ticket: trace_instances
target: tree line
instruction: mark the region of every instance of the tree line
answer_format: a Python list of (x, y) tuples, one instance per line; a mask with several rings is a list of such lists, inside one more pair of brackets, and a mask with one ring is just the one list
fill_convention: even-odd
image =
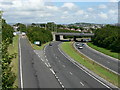
[(2, 48), (0, 48), (2, 52), (2, 59), (1, 57), (0, 61), (2, 64), (2, 69), (1, 67), (2, 71), (2, 72), (0, 76), (0, 77), (2, 80), (2, 85), (1, 83), (2, 87), (2, 90), (5, 90), (9, 88), (13, 88), (13, 85), (16, 78), (15, 74), (11, 71), (12, 67), (10, 65), (13, 58), (15, 58), (15, 54), (11, 55), (8, 53), (8, 47), (13, 41), (13, 31), (14, 31), (12, 27), (6, 23), (6, 22), (3, 18), (2, 20), (2, 43), (0, 43), (2, 46)]
[(98, 29), (94, 31), (95, 35), (92, 39), (93, 44), (97, 45), (97, 46), (105, 48), (110, 50), (114, 52), (120, 52), (120, 41), (119, 43), (120, 37), (120, 27), (116, 26), (106, 25), (106, 26), (100, 29)]

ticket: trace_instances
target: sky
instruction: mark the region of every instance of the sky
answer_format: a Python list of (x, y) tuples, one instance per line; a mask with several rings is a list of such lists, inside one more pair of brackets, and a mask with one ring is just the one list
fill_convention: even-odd
[(106, 24), (111, 24), (118, 23), (118, 0), (0, 0), (0, 10), (4, 11), (3, 14), (3, 18), (6, 19), (7, 23), (23, 23), (27, 24), (34, 23), (41, 23), (54, 22), (58, 24), (66, 24), (84, 22), (89, 23)]

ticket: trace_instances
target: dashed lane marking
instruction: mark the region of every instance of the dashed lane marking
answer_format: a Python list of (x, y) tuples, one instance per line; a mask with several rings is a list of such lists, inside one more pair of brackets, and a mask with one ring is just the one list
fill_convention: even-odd
[(40, 59), (43, 61), (44, 61), (42, 58)]
[(83, 86), (85, 85), (81, 82), (79, 83)]
[(72, 72), (68, 72), (72, 75), (73, 75)]
[(45, 60), (48, 61), (48, 59)]
[(108, 60), (107, 63), (110, 63)]
[(47, 64), (47, 63), (44, 64), (48, 67), (49, 67)]
[(65, 69), (65, 65), (61, 65), (64, 67)]
[(71, 59), (64, 55), (64, 53), (58, 48), (59, 51), (69, 60), (75, 65), (87, 74), (90, 76), (103, 85), (108, 88), (111, 89), (110, 87), (98, 79), (94, 76), (89, 73), (85, 70), (81, 68), (80, 68), (81, 67), (74, 63), (73, 62)]

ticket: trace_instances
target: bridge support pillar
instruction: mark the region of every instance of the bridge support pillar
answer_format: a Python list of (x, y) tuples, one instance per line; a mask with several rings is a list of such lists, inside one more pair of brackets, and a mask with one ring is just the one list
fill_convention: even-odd
[(76, 36), (75, 37), (74, 35), (73, 40), (76, 41)]
[(55, 39), (56, 41), (60, 41), (60, 35), (55, 35)]
[(62, 34), (61, 36), (60, 34), (60, 40), (63, 40), (64, 39)]

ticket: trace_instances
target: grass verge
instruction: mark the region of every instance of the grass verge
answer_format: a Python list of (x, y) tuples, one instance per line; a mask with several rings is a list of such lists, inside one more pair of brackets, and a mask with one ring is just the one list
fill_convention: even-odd
[(116, 86), (120, 87), (120, 85), (118, 84), (118, 80), (119, 78), (117, 77), (119, 76), (111, 72), (99, 65), (94, 62), (83, 55), (79, 53), (79, 52), (75, 50), (72, 44), (74, 43), (69, 42), (65, 42), (60, 45), (60, 46), (63, 51), (72, 58), (84, 66), (98, 75), (106, 80), (110, 82)]
[(112, 52), (110, 50), (103, 48), (97, 46), (91, 43), (88, 43), (87, 45), (92, 48), (98, 51), (110, 56), (116, 58), (120, 60), (120, 57), (117, 55), (120, 55), (120, 53)]
[(14, 88), (17, 88), (18, 86), (18, 40), (19, 36), (15, 36), (13, 39), (13, 43), (9, 45), (8, 49), (8, 53), (11, 55), (15, 53), (17, 54), (15, 59), (14, 57), (11, 62), (12, 70), (15, 74), (16, 75), (16, 79), (13, 85)]

